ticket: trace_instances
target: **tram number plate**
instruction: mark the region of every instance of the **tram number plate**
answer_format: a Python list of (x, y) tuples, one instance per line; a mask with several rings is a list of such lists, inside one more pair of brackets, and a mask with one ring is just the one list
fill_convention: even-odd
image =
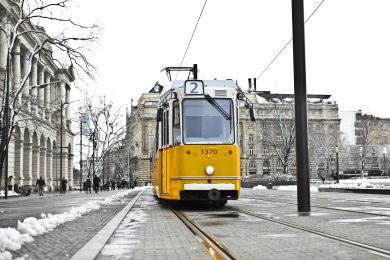
[(214, 155), (212, 154), (216, 155), (218, 153), (217, 149), (201, 149), (201, 154), (204, 155)]
[(203, 81), (199, 80), (188, 80), (186, 81), (185, 82), (185, 94), (188, 95), (203, 95), (204, 93), (204, 86)]

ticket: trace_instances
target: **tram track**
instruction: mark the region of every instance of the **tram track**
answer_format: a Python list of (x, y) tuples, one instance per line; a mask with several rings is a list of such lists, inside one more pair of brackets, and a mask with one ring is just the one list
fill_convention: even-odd
[(224, 208), (234, 211), (250, 216), (254, 217), (274, 223), (303, 231), (323, 237), (346, 244), (346, 245), (353, 246), (361, 250), (365, 250), (370, 253), (374, 254), (379, 255), (386, 258), (390, 258), (390, 250), (388, 250), (363, 243), (349, 239), (334, 235), (321, 231), (306, 227), (292, 223), (280, 220), (274, 218), (259, 214), (246, 211), (230, 206), (227, 206)]
[(190, 229), (192, 233), (201, 239), (202, 243), (206, 248), (211, 255), (216, 259), (236, 259), (228, 249), (228, 248), (221, 243), (214, 237), (210, 234), (209, 234), (197, 224), (186, 216), (186, 214), (171, 207), (172, 212)]
[[(371, 212), (358, 211), (356, 210), (344, 209), (337, 207), (330, 207), (315, 205), (311, 205), (311, 207), (324, 209), (331, 210), (346, 212), (362, 214), (367, 215), (377, 216), (384, 217), (389, 217), (390, 219), (390, 215)], [(260, 199), (252, 197), (249, 199), (252, 199), (260, 201), (274, 202), (292, 205), (297, 205), (297, 203), (293, 202), (289, 202), (271, 199), (264, 199), (262, 198)], [(390, 207), (389, 210), (390, 212)]]

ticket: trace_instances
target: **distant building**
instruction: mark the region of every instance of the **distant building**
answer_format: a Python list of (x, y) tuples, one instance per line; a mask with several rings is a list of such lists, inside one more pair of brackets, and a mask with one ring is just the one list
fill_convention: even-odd
[(151, 182), (151, 152), (154, 146), (154, 142), (156, 122), (156, 114), (161, 90), (162, 90), (160, 85), (156, 84), (149, 93), (144, 93), (139, 99), (136, 106), (131, 105), (131, 111), (127, 116), (127, 130), (125, 139), (127, 151), (128, 163), (125, 167), (125, 172), (128, 172), (130, 182), (133, 183), (135, 179), (139, 185)]
[(390, 118), (381, 118), (371, 115), (363, 114), (361, 110), (355, 111), (341, 111), (341, 123), (342, 141), (343, 149), (340, 154), (340, 170), (344, 172), (347, 175), (352, 175), (361, 176), (363, 168), (366, 175), (389, 175), (390, 161), (387, 157), (390, 150)]
[[(287, 135), (292, 134), (295, 139), (295, 131), (289, 132), (291, 129), (295, 129), (294, 94), (274, 94), (267, 91), (252, 91), (251, 88), (245, 93), (253, 104), (255, 112), (256, 122), (250, 122), (249, 115), (247, 110), (243, 105), (240, 109), (240, 124), (239, 128), (240, 132), (241, 162), (241, 175), (244, 176), (258, 174), (280, 174), (284, 172), (283, 165), (281, 158), (278, 154), (284, 147), (290, 149), (288, 171), (289, 174), (296, 175), (295, 152), (295, 142), (289, 146), (285, 143), (289, 141)], [(335, 149), (339, 142), (340, 130), (340, 120), (338, 114), (338, 105), (330, 100), (331, 95), (308, 95), (308, 121), (310, 176), (312, 178), (316, 178), (321, 175), (329, 175), (333, 169), (330, 168), (330, 159), (329, 153), (333, 151), (333, 155), (335, 158)], [(282, 125), (286, 125), (283, 131), (281, 129)], [(330, 151), (326, 155), (323, 150)]]

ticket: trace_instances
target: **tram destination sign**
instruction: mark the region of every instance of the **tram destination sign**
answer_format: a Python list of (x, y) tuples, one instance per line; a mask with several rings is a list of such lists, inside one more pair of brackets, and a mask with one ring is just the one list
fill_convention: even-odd
[(185, 95), (203, 95), (204, 93), (204, 85), (203, 81), (199, 80), (186, 80), (185, 83), (184, 89)]

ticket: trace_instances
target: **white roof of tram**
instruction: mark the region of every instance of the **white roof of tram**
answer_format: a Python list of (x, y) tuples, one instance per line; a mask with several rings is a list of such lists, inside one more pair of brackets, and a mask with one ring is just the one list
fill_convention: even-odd
[[(236, 88), (236, 84), (234, 80), (228, 79), (226, 80), (200, 80), (203, 81), (204, 85), (205, 88), (210, 87), (221, 87), (232, 88)], [(172, 82), (171, 88), (167, 88), (167, 90), (172, 89), (176, 89), (182, 87), (184, 87), (185, 80), (177, 80)]]

